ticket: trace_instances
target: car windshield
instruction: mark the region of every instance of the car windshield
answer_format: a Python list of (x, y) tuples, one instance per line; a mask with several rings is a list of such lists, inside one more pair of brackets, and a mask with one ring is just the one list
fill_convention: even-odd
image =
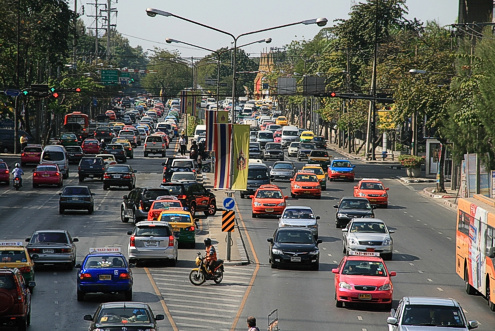
[(369, 202), (370, 201), (358, 200), (343, 200), (340, 204), (339, 208), (344, 209), (364, 209), (371, 210), (372, 208)]
[(168, 227), (164, 226), (156, 226), (152, 227), (146, 226), (140, 226), (136, 228), (135, 232), (135, 236), (140, 237), (168, 237), (172, 234), (171, 233)]
[(349, 230), (352, 234), (357, 232), (362, 233), (386, 233), (386, 228), (384, 223), (374, 222), (353, 222)]
[(280, 191), (276, 190), (258, 190), (257, 195), (256, 193), (256, 198), (260, 198), (277, 199), (282, 199), (282, 195)]
[(316, 175), (303, 174), (299, 174), (298, 176), (297, 174), (295, 181), (300, 182), (318, 182), (318, 177), (317, 179)]
[(465, 326), (464, 320), (458, 307), (452, 306), (424, 305), (405, 305), (402, 321), (402, 325), (416, 325), (439, 326), (460, 328), (464, 328)]
[(282, 218), (295, 219), (315, 219), (315, 217), (312, 211), (313, 210), (308, 209), (290, 208), (286, 208), (282, 217)]
[(100, 324), (118, 324), (131, 325), (134, 323), (150, 323), (151, 321), (150, 317), (146, 309), (136, 309), (131, 306), (133, 305), (127, 305), (126, 308), (105, 308), (100, 311), (98, 317), (94, 320)]
[(84, 268), (109, 268), (124, 267), (125, 265), (123, 258), (119, 256), (90, 256), (86, 261)]
[(290, 164), (286, 163), (278, 163), (274, 165), (273, 169), (287, 169), (292, 170), (293, 168), (294, 167)]
[(314, 137), (314, 141), (323, 141), (323, 137)]
[(381, 183), (365, 182), (363, 184), (362, 182), (360, 188), (366, 190), (384, 190), (384, 189)]
[(130, 172), (130, 169), (126, 166), (110, 166), (107, 170), (107, 172)]
[(160, 221), (174, 223), (182, 222), (185, 223), (189, 223), (191, 222), (191, 218), (189, 214), (178, 214), (164, 213), (166, 214), (162, 214), (160, 218)]
[(269, 176), (267, 173), (266, 169), (260, 168), (252, 168), (248, 169), (248, 181), (249, 179), (253, 180), (260, 179), (265, 179), (269, 177)]
[(90, 195), (89, 189), (86, 187), (65, 187), (63, 192), (62, 195)]
[(374, 261), (369, 261), (347, 260), (342, 270), (342, 274), (353, 275), (376, 276), (387, 277), (387, 272), (382, 262)]
[(181, 202), (177, 200), (173, 200), (175, 201), (155, 201), (152, 207), (152, 209), (167, 209), (171, 207), (175, 207), (179, 208), (182, 207)]
[(27, 260), (26, 255), (24, 250), (4, 250), (0, 251), (0, 266), (2, 264), (1, 263), (18, 262), (26, 262)]
[(293, 137), (298, 136), (298, 131), (283, 131), (283, 136), (291, 136)]
[(57, 167), (55, 166), (40, 166), (42, 165), (38, 166), (37, 167), (35, 171), (50, 171), (54, 172), (57, 171)]
[(280, 231), (277, 235), (276, 242), (281, 243), (288, 243), (309, 244), (313, 244), (314, 242), (314, 238), (313, 234), (309, 231), (308, 232), (304, 231), (305, 232), (299, 231)]
[(303, 169), (303, 170), (312, 172), (316, 174), (317, 175), (322, 175), (324, 174), (324, 170), (323, 172), (322, 168), (307, 168)]
[(249, 149), (249, 151), (259, 151), (260, 149), (260, 147), (258, 146), (250, 146)]
[(351, 163), (348, 161), (336, 161), (334, 162), (333, 162), (332, 166), (335, 167), (351, 167)]
[(300, 143), (299, 148), (302, 149), (314, 149), (314, 145), (310, 143)]
[(301, 143), (294, 142), (290, 144), (290, 147), (293, 148), (298, 148), (300, 144)]
[(273, 133), (269, 132), (261, 132), (258, 134), (258, 138), (263, 139), (272, 139), (273, 137)]
[(63, 233), (49, 233), (41, 232), (39, 233), (35, 233), (31, 239), (31, 243), (48, 243), (46, 242), (55, 243), (62, 243), (67, 244), (68, 242), (67, 236)]
[(279, 150), (281, 149), (281, 145), (279, 144), (266, 144), (265, 149), (275, 150)]
[(313, 151), (311, 154), (311, 156), (320, 157), (328, 157), (328, 153), (325, 151)]

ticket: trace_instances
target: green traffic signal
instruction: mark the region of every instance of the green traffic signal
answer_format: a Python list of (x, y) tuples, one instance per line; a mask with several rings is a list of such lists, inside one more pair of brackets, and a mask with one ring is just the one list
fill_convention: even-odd
[(22, 92), (25, 96), (29, 94), (29, 91), (27, 90), (23, 90)]
[(53, 87), (51, 88), (50, 89), (50, 90), (52, 93), (55, 92), (55, 88)]

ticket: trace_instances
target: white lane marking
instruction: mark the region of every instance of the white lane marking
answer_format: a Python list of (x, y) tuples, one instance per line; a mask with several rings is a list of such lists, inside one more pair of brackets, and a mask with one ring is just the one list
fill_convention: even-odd
[(363, 320), (362, 316), (358, 315), (357, 318), (358, 320), (362, 321)]
[(430, 282), (434, 282), (432, 280), (428, 278), (427, 281)]
[(445, 237), (449, 240), (452, 240), (452, 238), (450, 237)]
[(418, 270), (418, 273), (423, 274), (424, 272), (422, 270)]
[(441, 288), (437, 288), (438, 291), (443, 292), (443, 289)]
[(410, 262), (409, 265), (411, 266), (415, 266), (413, 265), (415, 264)]
[(438, 232), (439, 236), (440, 235), (444, 234), (442, 232)]

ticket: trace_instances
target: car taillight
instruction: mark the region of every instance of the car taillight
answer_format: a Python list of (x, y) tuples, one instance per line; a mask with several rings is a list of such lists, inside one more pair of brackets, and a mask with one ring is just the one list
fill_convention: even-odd
[(128, 273), (122, 273), (119, 275), (119, 279), (130, 279), (130, 274)]
[(58, 172), (54, 175), (56, 176), (60, 176), (60, 173)]
[(21, 152), (21, 157), (24, 157), (25, 155), (24, 151), (22, 154)]
[(165, 144), (163, 142), (162, 144), (162, 148), (165, 148)]
[(59, 251), (62, 253), (70, 253), (72, 252), (72, 248), (63, 248)]
[(36, 171), (34, 174), (33, 172), (33, 177), (35, 177), (39, 176), (39, 175)]
[(144, 147), (145, 149), (147, 145), (147, 144), (145, 142)]
[(104, 179), (109, 179), (112, 177), (106, 173), (104, 175)]
[(173, 235), (172, 235), (170, 236), (169, 237), (169, 243), (168, 245), (169, 247), (174, 246), (174, 239), (175, 239)]
[(141, 210), (145, 210), (144, 204), (143, 201), (140, 201), (139, 208)]
[(81, 169), (81, 167), (79, 165), (78, 168), (79, 172)]
[(126, 174), (121, 177), (125, 179), (130, 179), (131, 177), (131, 175), (130, 174)]
[(4, 172), (5, 174), (9, 174), (9, 170), (5, 170)]
[(180, 199), (185, 199), (188, 197), (185, 195), (178, 195), (177, 198)]
[(135, 237), (133, 234), (130, 238), (130, 247), (135, 247)]
[(31, 272), (31, 268), (30, 266), (27, 266), (19, 268), (19, 270), (22, 274), (23, 273)]
[(82, 273), (79, 278), (82, 280), (89, 279), (93, 278), (92, 277), (90, 273)]
[(28, 251), (30, 253), (37, 253), (41, 252), (41, 249), (37, 248), (29, 248)]
[(186, 228), (186, 230), (193, 232), (191, 231), (195, 231), (195, 227), (193, 226)]

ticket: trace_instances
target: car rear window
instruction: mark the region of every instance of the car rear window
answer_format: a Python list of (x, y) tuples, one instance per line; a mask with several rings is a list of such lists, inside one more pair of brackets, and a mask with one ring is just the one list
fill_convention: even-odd
[(57, 171), (57, 167), (53, 166), (38, 166), (36, 169), (36, 171)]
[(179, 223), (189, 223), (191, 222), (191, 218), (189, 214), (172, 214), (166, 213), (161, 215), (160, 221), (164, 222)]
[(63, 192), (63, 195), (89, 195), (89, 191), (88, 188), (84, 187), (66, 187)]
[(172, 235), (169, 228), (165, 226), (156, 226), (152, 227), (148, 226), (140, 226), (138, 227), (137, 227), (135, 232), (135, 236), (148, 237), (154, 236), (155, 237), (167, 237), (171, 235)]
[(86, 262), (84, 267), (87, 268), (115, 268), (124, 267), (125, 265), (123, 258), (118, 256), (108, 257), (110, 256), (93, 256), (88, 258)]
[(41, 232), (34, 234), (34, 235), (31, 241), (33, 243), (44, 243), (48, 242), (57, 243), (68, 243), (67, 236), (63, 233), (51, 233)]
[(103, 162), (104, 161), (100, 158), (82, 158), (80, 162), (81, 165), (101, 165)]
[(4, 251), (0, 251), (0, 263), (17, 262), (26, 262), (27, 260), (26, 255), (24, 250), (2, 250)]
[(312, 151), (311, 156), (320, 157), (328, 157), (328, 153), (324, 151)]
[(42, 150), (41, 148), (31, 147), (26, 147), (25, 149), (24, 147), (24, 152), (41, 152)]
[(192, 168), (193, 166), (193, 161), (182, 161), (174, 160), (173, 164), (171, 165), (174, 167), (183, 168), (187, 167)]
[(0, 169), (7, 169), (7, 164), (5, 163), (0, 163)]
[(106, 149), (115, 150), (121, 150), (125, 147), (122, 145), (118, 144), (118, 145), (116, 144), (114, 145), (107, 145)]
[(147, 138), (147, 142), (162, 142), (163, 140), (161, 136), (151, 136)]
[[(155, 190), (147, 190), (144, 194), (144, 198), (150, 200), (156, 200), (157, 197), (167, 195), (176, 195), (181, 194), (182, 191), (181, 186), (168, 186), (163, 189)], [(176, 192), (180, 192), (176, 194), (170, 194), (171, 191)]]
[(45, 152), (43, 155), (43, 160), (48, 161), (61, 161), (65, 159), (65, 156), (63, 152), (57, 151), (45, 151)]

